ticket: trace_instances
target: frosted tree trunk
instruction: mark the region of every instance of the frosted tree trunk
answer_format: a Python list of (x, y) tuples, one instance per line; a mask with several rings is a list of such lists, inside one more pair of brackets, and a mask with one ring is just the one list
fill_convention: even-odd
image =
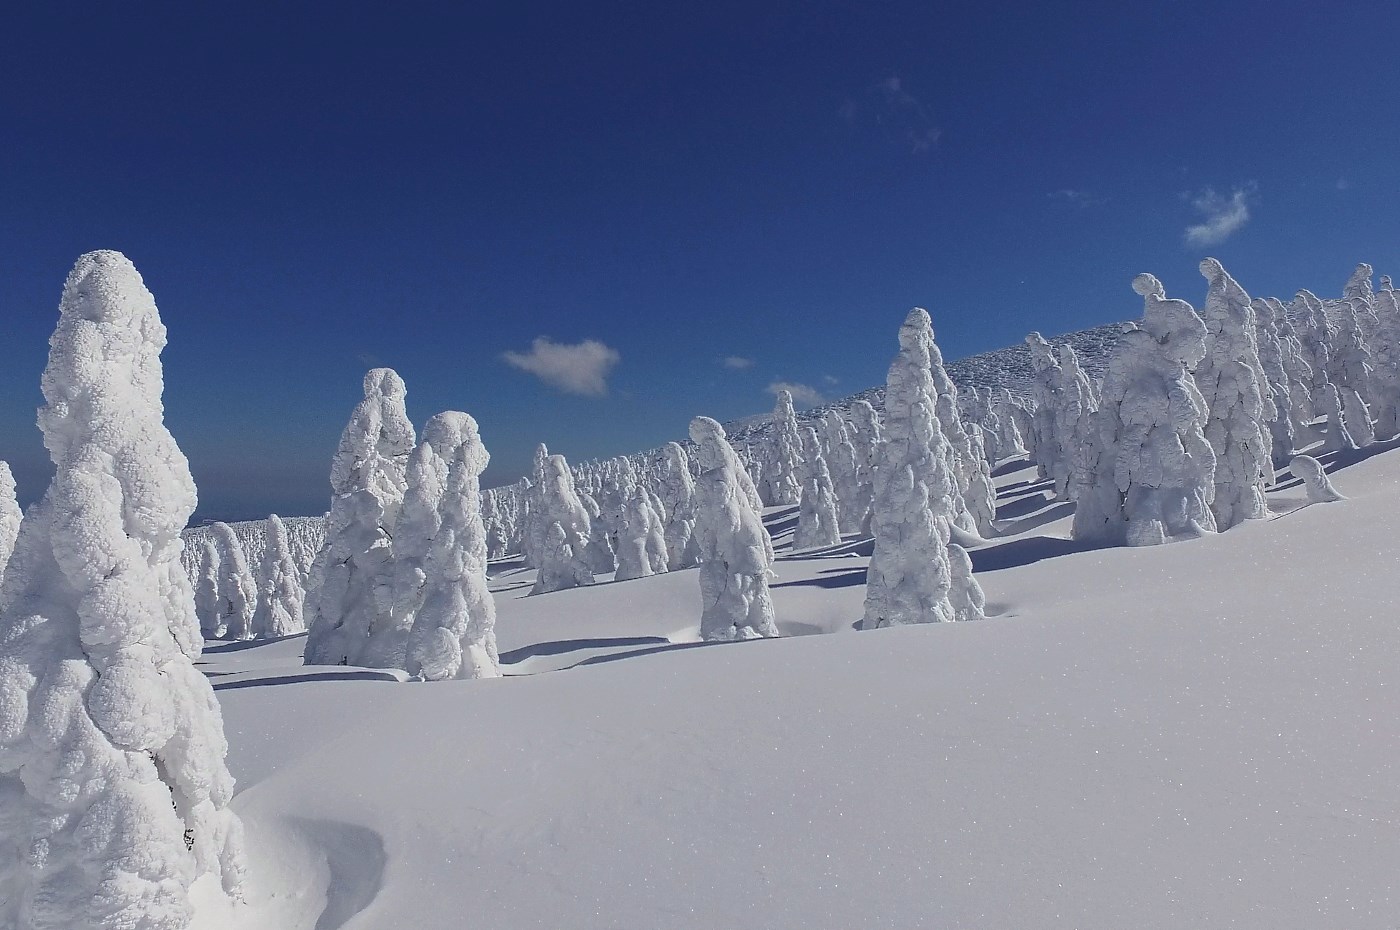
[(233, 792), (220, 709), (207, 679), (194, 666), (202, 644), (189, 583), (180, 563), (181, 531), (195, 508), (196, 492), (186, 461), (163, 422), (161, 353), (166, 336), (153, 299), (131, 262), (117, 252), (95, 252), (82, 256), (67, 279), (42, 384), (45, 401), (38, 418), (56, 473), (47, 491), (23, 521), (0, 597), (0, 924), (9, 928), (184, 930), (191, 923), (190, 887), (202, 875), (218, 876), (226, 894), (238, 899), (243, 879), (241, 825), (228, 806)]
[(722, 427), (709, 417), (696, 417), (689, 426), (690, 437), (697, 445), (695, 456), (700, 472), (696, 482), (696, 532), (700, 553), (699, 581), (702, 604), (700, 635), (706, 642), (779, 636), (769, 586), (774, 558), (771, 540), (762, 522), (758, 494), (730, 446)]

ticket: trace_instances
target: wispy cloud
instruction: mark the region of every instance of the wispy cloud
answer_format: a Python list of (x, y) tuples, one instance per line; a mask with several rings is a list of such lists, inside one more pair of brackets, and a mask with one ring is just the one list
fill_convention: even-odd
[(1346, 191), (1350, 189), (1352, 185), (1348, 178), (1342, 177), (1336, 181), (1336, 189), (1339, 191)]
[(823, 397), (819, 391), (809, 385), (781, 380), (775, 380), (767, 386), (767, 392), (775, 396), (782, 390), (787, 390), (792, 396), (795, 405), (799, 407), (810, 407), (822, 403)]
[(542, 335), (534, 340), (528, 352), (506, 351), (501, 358), (512, 366), (536, 376), (546, 383), (565, 392), (588, 396), (602, 396), (607, 394), (607, 378), (613, 368), (620, 360), (620, 353), (599, 341), (590, 339), (576, 344), (557, 343)]
[(939, 141), (941, 133), (922, 100), (909, 90), (904, 79), (897, 75), (891, 75), (868, 88), (862, 96), (845, 98), (836, 111), (839, 118), (848, 123), (854, 124), (861, 120), (872, 122), (881, 129), (890, 140), (908, 147), (912, 154), (922, 154), (931, 150)]
[(740, 370), (751, 368), (755, 363), (754, 359), (735, 355), (731, 355), (721, 359), (720, 364), (724, 367), (729, 369)]
[(1051, 192), (1047, 195), (1050, 199), (1082, 208), (1087, 208), (1105, 203), (1106, 199), (1088, 191), (1073, 189), (1062, 189)]
[(1188, 246), (1211, 246), (1222, 242), (1245, 226), (1250, 218), (1249, 201), (1254, 191), (1254, 185), (1236, 189), (1227, 197), (1209, 188), (1189, 197), (1192, 205), (1203, 217), (1202, 222), (1188, 227), (1183, 235)]

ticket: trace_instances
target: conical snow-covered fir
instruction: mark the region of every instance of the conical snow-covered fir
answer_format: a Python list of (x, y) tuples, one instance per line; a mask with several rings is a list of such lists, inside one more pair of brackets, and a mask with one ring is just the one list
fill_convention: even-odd
[(1074, 538), (1105, 544), (1151, 545), (1214, 530), (1215, 453), (1204, 433), (1208, 407), (1189, 370), (1205, 356), (1206, 326), (1188, 302), (1166, 298), (1162, 285), (1152, 274), (1140, 274), (1133, 281), (1133, 289), (1144, 298), (1144, 318), (1141, 326), (1131, 324), (1116, 346), (1104, 382), (1100, 408), (1093, 418), (1091, 467), (1081, 474), (1073, 528)]
[(768, 457), (764, 468), (765, 501), (772, 506), (798, 505), (801, 491), (802, 443), (799, 433), (791, 393), (783, 388), (777, 392), (771, 430), (768, 437)]
[(416, 612), (409, 639), (407, 671), (428, 680), (489, 678), (501, 676), (495, 636), (495, 605), (486, 584), (486, 537), (480, 502), (480, 476), (489, 462), (489, 455), (481, 441), (476, 420), (465, 413), (442, 414), (452, 436), (440, 445), (448, 460), (446, 476), (439, 497), (437, 525), (424, 564), (425, 583), (420, 606)]
[(1208, 419), (1204, 433), (1216, 455), (1213, 507), (1217, 528), (1224, 531), (1248, 519), (1263, 519), (1268, 515), (1264, 488), (1272, 481), (1271, 442), (1267, 432), (1268, 383), (1257, 352), (1256, 322), (1250, 297), (1215, 258), (1206, 258), (1199, 267), (1209, 286), (1201, 315), (1207, 327), (1206, 354), (1195, 370), (1194, 379), (1206, 402)]
[(794, 532), (793, 547), (799, 550), (835, 545), (840, 542), (837, 507), (832, 479), (825, 459), (818, 449), (818, 439), (814, 429), (807, 427), (804, 431), (804, 444), (812, 449), (805, 462), (798, 522)]
[(406, 463), (417, 441), (405, 409), (406, 387), (394, 370), (380, 367), (367, 373), (364, 380), (364, 395), (343, 432), (330, 474), (333, 496), (325, 543), (317, 556), (306, 598), (307, 637), (305, 664), (362, 664), (373, 659), (369, 645), (391, 615), (393, 584), (393, 529), (406, 493)]
[(536, 518), (543, 529), (543, 540), (537, 551), (538, 576), (531, 594), (539, 594), (592, 584), (594, 578), (585, 556), (589, 540), (590, 518), (576, 492), (571, 472), (563, 455), (550, 455), (545, 461), (542, 479), (535, 498)]
[(0, 460), (0, 586), (4, 583), (5, 571), (19, 531), (22, 515), (16, 496), (16, 485), (8, 463)]
[(292, 555), (285, 525), (278, 515), (272, 513), (266, 521), (266, 537), (258, 603), (252, 622), (254, 638), (278, 638), (301, 632), (305, 629), (303, 614), (304, 593)]
[(770, 537), (761, 520), (762, 505), (752, 481), (739, 462), (719, 422), (704, 416), (691, 420), (689, 434), (696, 447), (694, 457), (700, 473), (696, 480), (696, 535), (700, 556), (699, 580), (702, 605), (700, 636), (705, 641), (725, 641), (779, 636), (769, 586), (775, 558)]
[(951, 526), (956, 516), (954, 476), (950, 472), (950, 456), (937, 414), (937, 395), (931, 369), (931, 351), (935, 340), (928, 312), (917, 307), (909, 313), (899, 332), (900, 350), (889, 368), (885, 398), (884, 440), (875, 472), (873, 516), (874, 548), (870, 564), (862, 628), (956, 620), (957, 613), (950, 598), (953, 583), (948, 554)]
[(694, 482), (686, 452), (678, 443), (670, 442), (664, 446), (660, 496), (667, 513), (665, 536), (668, 566), (671, 571), (693, 567), (698, 562), (698, 547), (694, 537)]
[(199, 568), (194, 590), (196, 614), (201, 626), (202, 635), (207, 639), (225, 637), (228, 621), (222, 609), (224, 602), (221, 591), (222, 569), (218, 546), (214, 538), (206, 535), (199, 544), (200, 549)]
[(242, 544), (228, 523), (217, 522), (211, 525), (211, 532), (219, 544), (221, 573), (219, 583), (220, 601), (215, 625), (223, 629), (223, 636), (232, 640), (245, 640), (254, 636), (253, 621), (258, 599), (257, 584), (247, 562)]
[(202, 644), (189, 583), (180, 562), (181, 532), (196, 505), (196, 493), (186, 460), (163, 423), (161, 351), (167, 338), (153, 299), (131, 262), (117, 252), (99, 251), (81, 257), (67, 279), (42, 385), (45, 401), (38, 420), (56, 472), (46, 493), (23, 520), (0, 599), (0, 927), (13, 928), (184, 930), (191, 922), (190, 886), (205, 874), (220, 877), (225, 894), (239, 898), (243, 878), (241, 825), (228, 806), (233, 791), (219, 706), (207, 679), (194, 666)]

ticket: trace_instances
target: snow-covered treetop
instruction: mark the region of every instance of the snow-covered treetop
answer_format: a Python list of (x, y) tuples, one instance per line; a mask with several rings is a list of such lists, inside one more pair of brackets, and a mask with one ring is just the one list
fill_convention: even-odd
[(489, 465), (489, 454), (482, 443), (477, 422), (470, 414), (458, 411), (445, 411), (432, 416), (425, 425), (422, 438), (445, 463), (450, 464), (461, 450), (465, 449), (467, 471), (478, 475)]
[(727, 466), (733, 469), (750, 507), (757, 513), (761, 513), (763, 508), (756, 488), (728, 441), (724, 428), (714, 419), (703, 416), (693, 418), (689, 426), (690, 439), (696, 444), (695, 459), (702, 474)]
[(1358, 264), (1343, 289), (1343, 299), (1359, 298), (1370, 302), (1373, 297), (1372, 281), (1373, 269), (1371, 265), (1363, 262)]
[(1204, 357), (1206, 330), (1204, 322), (1189, 303), (1183, 300), (1165, 297), (1165, 289), (1156, 277), (1148, 273), (1136, 275), (1132, 283), (1133, 290), (1144, 297), (1144, 315), (1141, 327), (1158, 345), (1160, 354), (1189, 368), (1194, 366)]
[(363, 383), (364, 398), (355, 409), (344, 431), (333, 463), (330, 477), (333, 490), (337, 495), (372, 486), (377, 479), (385, 476), (393, 483), (402, 484), (407, 458), (416, 444), (415, 431), (405, 409), (406, 387), (401, 377), (390, 368), (375, 368), (366, 373)]

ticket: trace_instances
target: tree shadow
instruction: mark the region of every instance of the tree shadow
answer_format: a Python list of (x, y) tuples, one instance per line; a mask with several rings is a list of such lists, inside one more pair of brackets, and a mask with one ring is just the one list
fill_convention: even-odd
[(1039, 512), (1034, 512), (1030, 515), (1018, 520), (999, 527), (999, 535), (1003, 537), (1021, 535), (1069, 515), (1074, 512), (1075, 506), (1073, 502), (1064, 501), (1052, 505)]
[(1098, 545), (1055, 537), (1043, 536), (1014, 540), (998, 545), (979, 549), (970, 553), (975, 572), (991, 572), (1030, 564), (1055, 557), (1102, 548)]
[(264, 677), (230, 682), (212, 682), (213, 691), (234, 690), (255, 687), (263, 687), (325, 681), (387, 681), (400, 682), (404, 679), (388, 670), (357, 669), (340, 672), (328, 672), (316, 674), (306, 674)]
[(516, 664), (531, 658), (558, 655), (579, 650), (663, 644), (671, 644), (665, 637), (647, 636), (566, 640), (543, 642), (500, 653), (499, 659), (502, 664)]
[(866, 584), (868, 572), (867, 567), (856, 567), (848, 569), (831, 569), (823, 571), (818, 577), (788, 582), (781, 582), (770, 585), (771, 588), (803, 587), (814, 587), (826, 589), (836, 589)]
[(227, 654), (267, 645), (287, 640), (307, 637), (306, 632), (299, 632), (282, 637), (245, 640), (219, 641), (217, 645), (207, 645), (201, 650), (201, 655), (214, 655)]

